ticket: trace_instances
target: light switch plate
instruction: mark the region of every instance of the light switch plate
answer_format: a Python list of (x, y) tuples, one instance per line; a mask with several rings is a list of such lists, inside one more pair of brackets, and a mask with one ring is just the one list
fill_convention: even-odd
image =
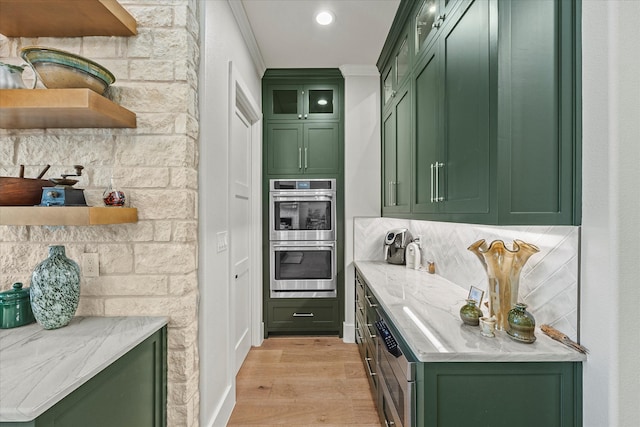
[(218, 232), (217, 235), (217, 252), (220, 252), (224, 251), (228, 249), (228, 234), (227, 230), (222, 232)]
[(99, 277), (99, 258), (98, 253), (83, 253), (82, 256), (82, 272), (85, 277)]

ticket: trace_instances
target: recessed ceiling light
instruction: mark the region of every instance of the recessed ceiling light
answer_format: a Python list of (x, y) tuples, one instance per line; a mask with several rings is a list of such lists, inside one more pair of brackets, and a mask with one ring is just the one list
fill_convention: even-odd
[(328, 25), (332, 23), (334, 19), (334, 16), (332, 12), (328, 11), (322, 11), (317, 14), (315, 18), (317, 23), (321, 25)]

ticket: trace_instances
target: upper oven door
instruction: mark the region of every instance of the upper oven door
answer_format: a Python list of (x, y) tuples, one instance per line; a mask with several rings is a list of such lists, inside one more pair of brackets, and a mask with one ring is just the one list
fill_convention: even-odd
[(334, 192), (321, 191), (297, 192), (279, 191), (270, 193), (270, 240), (281, 240), (334, 241), (336, 237), (335, 228), (335, 222), (336, 210)]

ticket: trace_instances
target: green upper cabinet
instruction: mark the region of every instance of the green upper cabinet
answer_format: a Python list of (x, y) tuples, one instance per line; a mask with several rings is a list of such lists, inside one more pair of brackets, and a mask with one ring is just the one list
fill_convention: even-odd
[(344, 82), (342, 75), (338, 69), (268, 69), (263, 78), (263, 110), (265, 119), (263, 126), (263, 146), (264, 172), (271, 177), (288, 176), (338, 177), (343, 171), (343, 162), (344, 118), (342, 114)]
[[(577, 86), (579, 41), (576, 29), (578, 0), (538, 0), (522, 1), (498, 0), (425, 0), (418, 2), (403, 0), (378, 63), (382, 83), (383, 195), (382, 215), (431, 220), (495, 224), (536, 224), (563, 225), (580, 224), (579, 176), (580, 150), (577, 138), (579, 91)], [(410, 118), (400, 119), (398, 91), (394, 85), (389, 93), (387, 80), (393, 83), (397, 55), (406, 39), (407, 30), (414, 35), (409, 57), (410, 69), (404, 87), (409, 88)], [(400, 203), (404, 194), (393, 186), (401, 164), (409, 163), (409, 207)], [(409, 140), (409, 160), (400, 159), (400, 135)], [(403, 130), (401, 122), (412, 127)]]
[(576, 5), (574, 1), (499, 1), (499, 73), (500, 85), (498, 89), (498, 162), (500, 166), (498, 180), (498, 211), (500, 222), (506, 224), (580, 224), (580, 181), (579, 142), (576, 136), (576, 127), (579, 122), (577, 99), (580, 91), (576, 84), (579, 72), (575, 54), (579, 49), (576, 45)]
[(340, 157), (340, 127), (338, 122), (296, 123), (268, 123), (266, 127), (266, 133), (268, 144), (266, 152), (267, 164), (267, 173), (271, 175), (320, 174), (335, 174), (339, 173)]
[(271, 84), (267, 86), (265, 108), (264, 114), (267, 120), (337, 120), (340, 116), (340, 103), (338, 86), (331, 84), (298, 85), (294, 84)]

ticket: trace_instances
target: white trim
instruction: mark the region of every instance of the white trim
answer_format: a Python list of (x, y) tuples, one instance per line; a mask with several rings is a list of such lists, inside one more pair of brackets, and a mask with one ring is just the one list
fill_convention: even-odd
[(251, 57), (259, 76), (263, 76), (266, 69), (266, 66), (256, 39), (243, 6), (242, 1), (238, 0), (227, 0), (230, 8), (234, 16)]
[(223, 398), (219, 400), (221, 403), (215, 410), (210, 420), (204, 422), (204, 425), (208, 427), (213, 427), (226, 425), (231, 417), (235, 404), (235, 384), (227, 387), (224, 391)]
[(345, 78), (348, 77), (362, 76), (379, 77), (380, 73), (375, 65), (346, 64), (339, 66), (339, 68), (342, 74)]

